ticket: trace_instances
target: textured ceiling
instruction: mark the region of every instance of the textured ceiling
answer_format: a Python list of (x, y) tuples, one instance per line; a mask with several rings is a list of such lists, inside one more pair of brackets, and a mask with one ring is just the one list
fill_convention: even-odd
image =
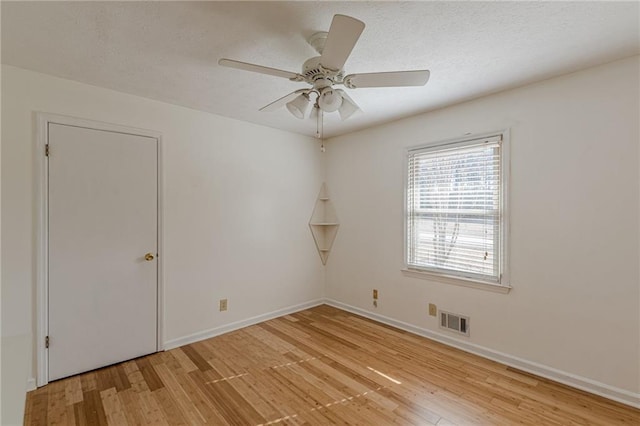
[(318, 55), (304, 40), (314, 32), (328, 29), (333, 15), (339, 12), (365, 21), (366, 27), (345, 67), (346, 73), (431, 69), (431, 79), (425, 87), (361, 89), (347, 91), (364, 111), (341, 123), (336, 112), (325, 117), (325, 137), (334, 136), (601, 63), (640, 53), (639, 2), (230, 2), (1, 2), (2, 63), (289, 131), (311, 135), (317, 130), (313, 120), (297, 120), (284, 108), (274, 112), (258, 112), (259, 108), (306, 84), (217, 66), (217, 60), (222, 57), (298, 72), (305, 59)]

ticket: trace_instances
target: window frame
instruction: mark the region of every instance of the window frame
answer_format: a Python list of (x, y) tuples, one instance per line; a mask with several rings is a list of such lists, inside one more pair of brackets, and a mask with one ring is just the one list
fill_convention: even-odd
[[(509, 128), (504, 130), (474, 134), (468, 133), (461, 137), (451, 139), (434, 141), (405, 148), (404, 153), (403, 179), (404, 183), (403, 194), (403, 267), (402, 272), (406, 276), (437, 281), (445, 283), (505, 293), (511, 290), (509, 268), (509, 238), (510, 230), (509, 221), (510, 147), (510, 139)], [(435, 150), (458, 145), (463, 146), (479, 139), (493, 138), (494, 137), (501, 137), (501, 146), (500, 165), (501, 169), (500, 190), (500, 208), (501, 216), (498, 254), (499, 274), (499, 281), (485, 280), (479, 277), (467, 276), (463, 273), (458, 274), (453, 271), (417, 268), (408, 264), (408, 256), (410, 251), (409, 218), (408, 194), (409, 186), (409, 156), (416, 151)]]

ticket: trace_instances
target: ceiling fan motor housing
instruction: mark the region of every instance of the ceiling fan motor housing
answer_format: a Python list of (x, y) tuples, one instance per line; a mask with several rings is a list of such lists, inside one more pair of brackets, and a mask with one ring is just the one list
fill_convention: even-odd
[(337, 71), (324, 68), (320, 63), (321, 57), (317, 56), (309, 59), (304, 62), (301, 73), (309, 84), (313, 85), (316, 90), (342, 81), (344, 74), (342, 70)]

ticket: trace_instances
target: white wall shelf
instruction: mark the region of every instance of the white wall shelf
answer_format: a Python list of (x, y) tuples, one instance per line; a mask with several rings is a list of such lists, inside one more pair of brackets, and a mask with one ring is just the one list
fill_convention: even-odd
[(327, 191), (326, 184), (323, 183), (316, 201), (312, 215), (309, 224), (316, 246), (323, 264), (325, 266), (339, 227), (339, 224), (336, 213)]

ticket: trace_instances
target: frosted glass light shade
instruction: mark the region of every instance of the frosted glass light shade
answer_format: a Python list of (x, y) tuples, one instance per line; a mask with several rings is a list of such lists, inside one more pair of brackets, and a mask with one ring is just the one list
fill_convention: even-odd
[(336, 91), (326, 88), (321, 94), (318, 100), (319, 107), (326, 112), (333, 112), (339, 109), (342, 104), (343, 100), (342, 96)]
[(343, 121), (347, 119), (352, 116), (355, 112), (359, 110), (358, 106), (353, 103), (348, 99), (346, 98), (347, 97), (343, 98), (342, 104), (339, 109), (339, 113), (341, 118)]
[(304, 119), (311, 105), (309, 98), (306, 94), (301, 94), (292, 101), (288, 102), (286, 105), (287, 109), (297, 118)]

